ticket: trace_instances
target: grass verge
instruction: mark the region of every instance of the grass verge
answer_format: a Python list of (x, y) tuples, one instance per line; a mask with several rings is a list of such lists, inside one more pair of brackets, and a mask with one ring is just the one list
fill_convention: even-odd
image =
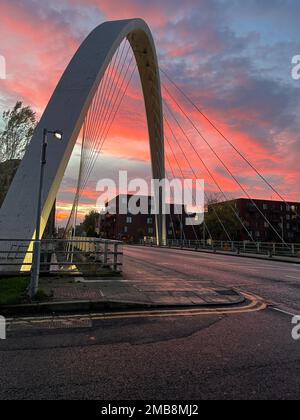
[(30, 279), (26, 277), (18, 277), (14, 278), (6, 278), (0, 279), (0, 305), (13, 305), (28, 302), (28, 298), (26, 294), (26, 291), (30, 281)]

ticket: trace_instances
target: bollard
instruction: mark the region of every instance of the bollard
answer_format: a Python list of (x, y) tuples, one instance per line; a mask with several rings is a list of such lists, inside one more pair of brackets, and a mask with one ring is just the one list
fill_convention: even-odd
[(269, 250), (269, 258), (273, 258), (273, 251), (271, 250)]

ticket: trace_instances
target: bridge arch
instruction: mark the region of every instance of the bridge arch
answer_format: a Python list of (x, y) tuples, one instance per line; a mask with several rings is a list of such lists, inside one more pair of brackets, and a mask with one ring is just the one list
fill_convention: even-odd
[[(144, 97), (148, 127), (153, 178), (160, 179), (165, 178), (164, 143), (161, 88), (157, 56), (152, 34), (146, 23), (140, 19), (107, 22), (99, 26), (91, 32), (78, 49), (64, 73), (55, 90), (35, 131), (31, 142), (0, 211), (0, 237), (7, 239), (29, 239), (34, 237), (35, 230), (36, 208), (39, 174), (41, 144), (44, 128), (61, 130), (64, 134), (63, 142), (49, 141), (47, 153), (47, 164), (45, 170), (45, 179), (43, 187), (41, 233), (44, 230), (69, 160), (89, 108), (99, 85), (111, 60), (122, 41), (127, 38), (133, 51), (139, 71)], [(165, 224), (163, 215), (158, 215), (156, 224), (158, 243), (163, 243), (165, 239)]]

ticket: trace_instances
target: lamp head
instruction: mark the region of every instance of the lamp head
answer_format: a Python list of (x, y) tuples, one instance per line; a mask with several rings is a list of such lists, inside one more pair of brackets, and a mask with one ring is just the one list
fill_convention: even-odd
[(53, 136), (56, 137), (54, 138), (60, 141), (63, 139), (63, 132), (59, 130), (57, 130), (53, 132)]

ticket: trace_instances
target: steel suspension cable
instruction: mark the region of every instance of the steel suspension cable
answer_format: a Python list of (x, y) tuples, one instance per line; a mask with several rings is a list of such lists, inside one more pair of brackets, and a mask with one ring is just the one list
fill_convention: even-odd
[[(130, 67), (132, 63), (133, 57), (128, 66), (126, 72), (125, 77), (122, 82), (121, 88), (119, 89), (117, 97), (116, 97), (107, 122), (105, 126), (102, 131), (100, 139), (100, 148), (95, 155), (91, 164), (84, 184), (82, 190), (86, 187), (88, 180), (97, 160), (106, 140), (110, 130), (125, 96), (128, 89), (130, 83), (133, 77), (136, 67), (135, 66), (122, 94), (122, 90), (126, 81), (127, 75)], [(115, 111), (113, 115), (114, 108)], [(111, 118), (112, 115), (112, 120)]]
[(105, 74), (100, 83), (91, 105), (88, 111), (84, 122), (85, 130), (85, 135), (83, 141), (84, 143), (81, 152), (80, 169), (77, 188), (71, 212), (70, 216), (68, 221), (66, 231), (70, 228), (74, 213), (76, 212), (76, 207), (78, 207), (80, 193), (82, 186), (83, 173), (86, 171), (85, 166), (86, 168), (85, 162), (91, 159), (93, 151), (93, 148), (90, 144), (90, 138), (95, 126), (96, 122), (96, 118), (99, 114), (103, 106), (105, 97), (109, 86), (107, 82), (111, 69), (115, 67), (120, 48), (119, 47), (115, 55), (113, 60), (110, 61), (108, 68)]
[[(166, 140), (168, 145), (171, 150), (173, 156), (180, 171), (183, 180), (184, 178), (185, 180), (185, 176), (182, 169), (181, 165), (180, 165), (177, 157), (169, 139), (168, 136), (164, 135), (165, 139)], [(208, 232), (210, 237), (212, 238), (211, 234), (205, 222), (205, 218), (204, 217), (204, 222), (205, 228)], [(190, 191), (190, 188), (189, 189)], [(194, 200), (195, 202), (195, 199)], [(195, 204), (196, 206), (196, 203)]]
[[(111, 87), (107, 101), (108, 104), (114, 103), (116, 90), (119, 82), (122, 75), (125, 64), (127, 60), (129, 51), (131, 46), (129, 45), (126, 56), (122, 65), (120, 72), (119, 71), (120, 64), (123, 57), (124, 50), (126, 45), (124, 42), (124, 47), (117, 67), (114, 74), (118, 74), (117, 81), (114, 75), (112, 75), (111, 80)], [(104, 128), (106, 123), (109, 124), (109, 119), (113, 111), (109, 111), (109, 106), (104, 107), (104, 114), (100, 115), (98, 120), (100, 124), (98, 125), (97, 130), (95, 135), (96, 141), (94, 145), (94, 153), (96, 153), (101, 140), (99, 139), (103, 133)]]
[[(169, 129), (173, 137), (181, 151), (193, 174), (196, 180), (197, 179), (198, 179), (197, 175), (195, 171), (191, 165), (189, 160), (186, 155), (180, 143), (171, 126), (166, 117), (167, 116), (164, 116), (164, 120), (168, 126)], [(217, 212), (214, 205), (212, 205), (212, 208), (216, 217), (229, 241), (232, 242), (231, 236), (230, 236), (228, 231), (225, 226)], [(204, 193), (207, 200), (207, 195), (205, 191)]]
[(86, 132), (86, 119), (84, 122), (83, 129), (82, 144), (81, 155), (79, 172), (77, 188), (76, 193), (75, 202), (74, 221), (74, 237), (76, 233), (76, 227), (78, 211), (79, 201), (79, 195), (81, 182), (83, 165), (83, 155), (85, 144), (86, 136), (85, 138)]
[[(107, 73), (106, 73), (102, 79), (99, 87), (96, 94), (93, 99), (92, 104), (89, 109), (88, 113), (87, 122), (87, 140), (86, 149), (87, 147), (86, 159), (87, 161), (92, 149), (90, 134), (92, 130), (93, 124), (94, 126), (95, 117), (102, 101), (102, 99), (104, 95), (104, 91), (106, 87)], [(109, 67), (110, 69), (111, 63), (111, 62), (110, 62)]]
[[(187, 240), (186, 237), (186, 235), (183, 228), (183, 215), (181, 215), (181, 220), (178, 213), (177, 215), (177, 218), (179, 222), (181, 227), (181, 231), (183, 235), (185, 241)], [(174, 237), (175, 235), (175, 240), (177, 240), (177, 236), (174, 227), (174, 223), (172, 215), (172, 211), (170, 209), (170, 216), (173, 232)], [(168, 164), (172, 173), (174, 180), (175, 178), (175, 174), (172, 168), (172, 166), (169, 159), (167, 155), (166, 156), (166, 161)], [(175, 202), (174, 204), (174, 213), (175, 211)], [(197, 234), (196, 236), (196, 240), (198, 241)], [(194, 229), (195, 235), (196, 233)]]
[[(228, 233), (220, 218), (216, 212), (216, 211), (213, 205), (212, 207), (214, 212), (217, 218), (230, 242), (232, 242), (232, 241), (229, 234)], [(207, 226), (206, 225), (206, 229), (211, 239), (212, 239), (212, 236)], [(156, 111), (155, 114), (155, 115), (159, 122), (160, 118), (157, 113)], [(155, 136), (155, 141), (157, 145), (158, 141), (158, 140)], [(152, 92), (151, 91), (152, 97), (154, 97), (154, 93)], [(159, 155), (158, 157), (158, 161), (160, 161)], [(196, 179), (197, 179), (197, 175), (194, 175)], [(188, 163), (189, 165), (189, 161), (187, 159)], [(159, 94), (160, 96), (160, 91)], [(193, 170), (192, 167), (191, 169)]]
[(88, 147), (87, 156), (86, 160), (89, 161), (93, 152), (93, 136), (94, 128), (96, 124), (97, 118), (102, 111), (103, 107), (104, 99), (106, 96), (109, 80), (109, 75), (112, 70), (112, 68), (115, 64), (118, 56), (120, 47), (119, 47), (114, 57), (110, 62), (106, 71), (101, 81), (101, 85), (93, 99), (92, 105), (88, 112), (90, 116), (87, 127), (87, 136), (89, 145)]
[(78, 204), (79, 194), (79, 190), (81, 181), (82, 171), (83, 160), (84, 148), (85, 139), (86, 125), (86, 119), (85, 119), (83, 124), (82, 133), (82, 142), (81, 147), (80, 162), (78, 175), (77, 186), (73, 203), (70, 215), (65, 229), (64, 236), (65, 238), (66, 236), (72, 226), (72, 221), (74, 217), (74, 227), (76, 227), (76, 223)]
[[(269, 225), (276, 235), (280, 238), (281, 242), (289, 248), (288, 244), (284, 240), (284, 238), (280, 235), (276, 229), (261, 210), (259, 208), (248, 192), (226, 164), (225, 163), (220, 156), (219, 156), (211, 145), (200, 131), (195, 125), (188, 115), (185, 112), (180, 105), (176, 100), (170, 93), (168, 89), (165, 86), (164, 88), (181, 111), (186, 117), (200, 136), (210, 149), (215, 156), (232, 178), (237, 184), (243, 192), (248, 198), (260, 214)], [(174, 114), (174, 117), (177, 123), (182, 130), (185, 136), (187, 136), (185, 132), (182, 128)], [(191, 143), (190, 143), (195, 151), (196, 151), (195, 146)], [(200, 156), (198, 152), (196, 153)]]
[[(166, 135), (164, 137), (167, 142), (168, 145), (174, 158), (181, 173), (182, 179), (185, 179), (181, 166), (180, 166), (173, 149), (172, 148), (169, 140)], [(172, 173), (174, 180), (176, 177), (175, 172), (172, 167), (170, 159), (169, 160), (166, 154), (166, 157), (168, 160)], [(199, 241), (199, 239), (196, 231), (194, 225), (192, 225), (193, 232), (197, 241)], [(195, 198), (193, 192), (189, 187), (189, 190), (192, 194), (193, 200), (196, 206), (196, 204)]]
[[(229, 201), (229, 206), (247, 234), (252, 241), (254, 241), (253, 237), (247, 228), (245, 224), (234, 207), (233, 206), (228, 198), (222, 189), (219, 183), (208, 166), (200, 155), (195, 149), (192, 143), (184, 131), (182, 130), (183, 133), (188, 140), (193, 149), (212, 180), (219, 190), (225, 199), (225, 201)], [(180, 128), (181, 128), (178, 121), (174, 115), (170, 107), (169, 107), (167, 103), (166, 102), (166, 106), (169, 112), (173, 117)], [(169, 122), (167, 121), (166, 121), (173, 135), (174, 137), (174, 133)]]
[[(101, 128), (105, 123), (108, 112), (109, 107), (111, 104), (114, 95), (116, 82), (115, 81), (115, 74), (118, 74), (121, 62), (123, 58), (126, 45), (126, 42), (124, 42), (120, 57), (119, 56), (118, 62), (116, 66), (114, 65), (112, 69), (111, 74), (109, 78), (109, 85), (108, 94), (106, 100), (103, 104), (102, 111), (98, 116), (97, 123), (94, 134), (94, 139), (93, 150), (94, 154), (97, 153), (98, 140), (98, 136), (101, 131)], [(122, 72), (125, 62), (124, 60), (122, 67)], [(117, 59), (117, 53), (115, 57)], [(114, 63), (116, 65), (116, 59)], [(128, 50), (127, 53), (128, 55)]]
[[(111, 127), (125, 96), (136, 69), (136, 66), (135, 66), (124, 90), (121, 98), (119, 101), (117, 108), (109, 126), (107, 129), (104, 139), (104, 142), (109, 132)], [(69, 219), (66, 230), (65, 231), (65, 235), (68, 230), (68, 226), (70, 225), (70, 221), (72, 220), (75, 209), (76, 203), (75, 205), (76, 197), (75, 198), (72, 210)], [(81, 189), (80, 193), (77, 200), (77, 207), (80, 199), (81, 197), (82, 199), (82, 193), (85, 187), (86, 186), (82, 186)]]
[[(180, 171), (183, 180), (185, 178), (181, 165), (180, 165), (177, 157), (169, 139), (166, 135), (164, 136), (171, 151), (173, 157)], [(208, 228), (206, 225), (205, 221), (205, 217), (203, 222), (204, 224), (204, 225), (208, 232), (212, 240), (212, 237)], [(199, 239), (194, 227), (193, 225), (193, 229), (198, 242)], [(193, 199), (196, 205), (195, 199), (193, 195)], [(173, 174), (173, 175), (175, 179), (174, 171)], [(190, 191), (190, 188), (189, 189)]]
[[(232, 240), (227, 230), (221, 220), (214, 207), (213, 205), (212, 207), (214, 212), (222, 228), (230, 242), (232, 242)], [(190, 167), (194, 174), (195, 178), (196, 180), (197, 178), (197, 176), (194, 171), (192, 167), (190, 166)], [(155, 114), (155, 115), (159, 122), (160, 118), (157, 113), (156, 111)], [(155, 140), (156, 144), (158, 144), (158, 140), (155, 136)], [(210, 231), (209, 231), (207, 227), (207, 230), (211, 238), (212, 238)], [(179, 142), (176, 137), (175, 138), (178, 142), (179, 147), (181, 148), (181, 146)], [(189, 160), (186, 157), (188, 164), (189, 165), (190, 165)], [(160, 157), (158, 156), (158, 162), (160, 162)], [(154, 93), (152, 93), (152, 98), (154, 95)], [(183, 151), (183, 149), (182, 151), (185, 157), (185, 155)], [(162, 118), (165, 120), (165, 117)], [(156, 152), (157, 154), (158, 155), (158, 152)], [(160, 91), (159, 94), (160, 96)], [(174, 132), (173, 135), (174, 137)]]
[[(101, 114), (100, 112), (97, 119), (97, 125), (95, 131), (93, 135), (94, 138), (92, 155), (90, 156), (90, 160), (88, 169), (86, 172), (86, 177), (89, 177), (91, 172), (90, 169), (93, 165), (94, 159), (98, 152), (99, 145), (101, 141), (102, 130), (104, 125), (109, 122), (106, 121), (108, 105), (105, 106), (105, 102), (110, 104), (113, 99), (113, 96), (111, 96), (112, 89), (114, 85), (114, 81), (115, 79), (111, 76), (110, 81), (108, 97), (102, 104)], [(112, 73), (118, 72), (119, 68), (123, 55), (124, 49), (126, 44), (124, 43), (123, 47), (124, 47), (118, 64), (116, 70)], [(123, 71), (124, 62), (121, 70)]]
[(289, 204), (282, 195), (266, 178), (243, 153), (239, 151), (239, 150), (233, 143), (212, 121), (192, 100), (170, 77), (166, 72), (166, 71), (160, 68), (161, 72), (165, 75), (170, 82), (185, 98), (200, 114), (214, 129), (236, 152), (255, 172), (266, 184), (280, 199), (282, 201), (287, 205)]
[[(106, 81), (106, 87), (103, 96), (99, 105), (99, 109), (96, 110), (94, 116), (94, 122), (91, 131), (90, 135), (91, 139), (91, 146), (89, 158), (89, 165), (97, 151), (96, 146), (98, 138), (97, 137), (97, 130), (99, 130), (99, 123), (103, 121), (103, 116), (107, 108), (107, 104), (109, 101), (113, 85), (113, 77), (110, 76), (110, 74), (114, 75), (117, 67), (118, 68), (122, 58), (122, 55), (119, 57), (120, 46), (117, 51), (112, 60), (112, 64), (109, 69), (106, 73), (107, 78)], [(123, 53), (125, 46), (124, 42), (122, 53)], [(88, 168), (87, 173), (90, 172)]]
[[(116, 102), (117, 106), (115, 110), (115, 112), (112, 119), (107, 127), (106, 131), (102, 137), (101, 147), (99, 151), (96, 155), (94, 159), (93, 163), (90, 169), (89, 174), (83, 186), (82, 191), (83, 191), (87, 184), (89, 177), (90, 173), (91, 173), (99, 155), (104, 145), (109, 133), (113, 123), (122, 104), (124, 98), (127, 92), (129, 86), (131, 82), (136, 69), (136, 64), (133, 70), (130, 77), (121, 96), (122, 97), (117, 98)], [(123, 87), (125, 80), (124, 78), (122, 86), (122, 89), (120, 89), (120, 92), (122, 92)]]

